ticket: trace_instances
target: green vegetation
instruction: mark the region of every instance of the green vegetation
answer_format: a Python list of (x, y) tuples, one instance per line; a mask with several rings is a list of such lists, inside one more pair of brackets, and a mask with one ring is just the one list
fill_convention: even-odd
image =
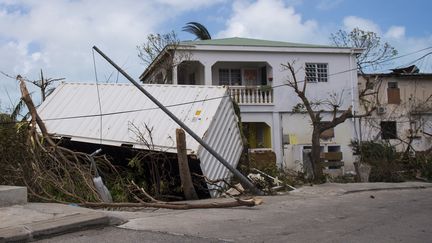
[(361, 145), (357, 142), (352, 142), (351, 146), (352, 146), (354, 153), (359, 155), (362, 163), (368, 164), (372, 167), (369, 179), (372, 182), (399, 182), (416, 179), (427, 180), (432, 181), (432, 155), (428, 152), (418, 152), (405, 157), (403, 153), (398, 153), (392, 145), (386, 142), (380, 142), (368, 141), (366, 142), (362, 142)]

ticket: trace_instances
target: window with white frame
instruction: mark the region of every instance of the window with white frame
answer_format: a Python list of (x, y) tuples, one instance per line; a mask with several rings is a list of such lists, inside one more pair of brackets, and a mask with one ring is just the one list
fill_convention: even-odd
[(326, 63), (306, 63), (305, 66), (305, 80), (308, 82), (327, 82), (328, 80), (328, 64)]
[(219, 69), (219, 85), (241, 85), (241, 70), (239, 69)]

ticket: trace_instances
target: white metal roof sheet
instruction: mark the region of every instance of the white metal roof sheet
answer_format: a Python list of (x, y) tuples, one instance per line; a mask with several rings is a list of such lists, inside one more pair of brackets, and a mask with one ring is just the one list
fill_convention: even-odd
[[(38, 109), (40, 117), (45, 121), (48, 131), (60, 137), (69, 137), (74, 141), (105, 144), (117, 146), (124, 144), (130, 144), (137, 148), (159, 150), (169, 152), (176, 152), (175, 129), (180, 127), (133, 85), (125, 84), (98, 84), (100, 95), (101, 113), (99, 109), (97, 84), (73, 83), (62, 83)], [(218, 86), (198, 86), (146, 84), (142, 86), (147, 90), (196, 133), (202, 138), (209, 127), (222, 100), (227, 98), (226, 88)], [(199, 144), (188, 135), (187, 142), (188, 153), (197, 153)], [(149, 144), (146, 145), (137, 133), (137, 129), (142, 133)], [(152, 132), (151, 139), (145, 127), (146, 125)]]

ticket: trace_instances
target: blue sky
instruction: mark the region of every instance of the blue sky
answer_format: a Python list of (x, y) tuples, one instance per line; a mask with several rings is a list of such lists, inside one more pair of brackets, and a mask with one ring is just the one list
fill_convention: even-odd
[[(95, 44), (136, 78), (145, 68), (137, 56), (136, 46), (143, 42), (148, 34), (176, 31), (182, 40), (194, 38), (190, 34), (181, 32), (181, 28), (189, 21), (197, 21), (207, 26), (214, 38), (237, 36), (294, 42), (328, 44), (330, 34), (340, 29), (349, 30), (356, 27), (377, 32), (386, 41), (396, 47), (400, 54), (409, 53), (432, 46), (432, 36), (430, 11), (432, 2), (428, 0), (405, 1), (395, 0), (372, 1), (368, 0), (357, 1), (353, 0), (227, 0), (127, 0), (119, 1), (85, 0), (0, 0), (0, 71), (13, 75), (20, 74), (30, 79), (37, 79), (41, 68), (48, 77), (56, 78), (63, 77), (69, 82), (95, 81), (91, 48)], [(19, 99), (18, 87), (16, 81), (0, 76), (0, 108), (6, 109)], [(387, 71), (391, 68), (407, 64), (427, 53), (430, 49), (397, 60), (377, 71)], [(99, 58), (96, 59), (99, 79), (103, 80), (110, 76), (112, 68)], [(428, 56), (417, 63), (422, 71), (432, 72), (432, 57)], [(6, 97), (7, 92), (11, 97), (12, 103)]]

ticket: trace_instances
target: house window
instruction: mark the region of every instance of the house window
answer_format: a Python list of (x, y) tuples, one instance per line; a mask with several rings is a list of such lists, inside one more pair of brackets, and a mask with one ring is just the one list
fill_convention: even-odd
[(241, 70), (239, 69), (219, 69), (219, 85), (241, 85)]
[(326, 63), (306, 63), (305, 68), (305, 80), (308, 82), (327, 82), (328, 80), (328, 64)]
[(398, 87), (398, 83), (396, 82), (388, 82), (387, 95), (388, 100), (388, 104), (400, 104), (400, 90)]
[(396, 122), (394, 121), (383, 121), (380, 123), (381, 129), (381, 138), (384, 139), (397, 139), (397, 129)]
[(245, 85), (251, 85), (253, 86), (258, 85), (258, 70), (255, 68), (248, 68), (243, 70), (243, 78)]

